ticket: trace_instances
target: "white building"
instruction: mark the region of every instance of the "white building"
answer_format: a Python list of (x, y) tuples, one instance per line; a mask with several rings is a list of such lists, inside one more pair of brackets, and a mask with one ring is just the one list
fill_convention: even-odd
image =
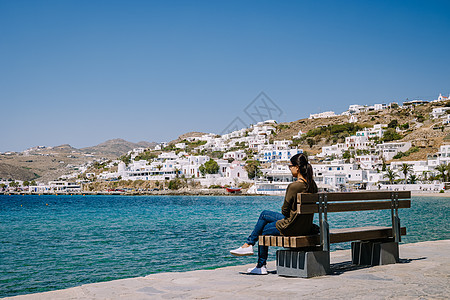
[(440, 148), (439, 152), (437, 153), (438, 157), (438, 164), (445, 164), (450, 163), (450, 145), (441, 145)]
[(293, 137), (293, 139), (297, 139), (301, 138), (301, 136), (305, 133), (301, 130), (299, 130), (296, 136), (295, 134)]
[(372, 169), (373, 169), (378, 165), (382, 163), (382, 161), (378, 155), (366, 154), (368, 155), (359, 155), (355, 156), (355, 162), (359, 164), (360, 165), (362, 169), (367, 169), (365, 170)]
[(382, 156), (385, 160), (392, 160), (395, 155), (399, 152), (405, 152), (411, 148), (411, 142), (389, 142), (391, 143), (386, 143), (378, 144), (376, 147)]
[(180, 149), (186, 149), (187, 146), (186, 143), (176, 143), (175, 146), (175, 148)]
[(442, 123), (443, 125), (447, 125), (450, 124), (450, 114), (446, 115), (447, 116), (443, 119)]
[(322, 152), (316, 156), (320, 157), (324, 157), (329, 156), (329, 157), (334, 156), (338, 158), (339, 158), (342, 156), (342, 152), (345, 151), (345, 144), (341, 143), (338, 143), (338, 144), (327, 146), (322, 147)]
[(355, 105), (350, 105), (348, 109), (348, 113), (351, 114), (358, 114), (358, 113), (367, 111), (367, 106), (360, 105), (354, 104)]
[(245, 136), (245, 134), (247, 131), (247, 129), (245, 128), (238, 130), (222, 135), (222, 138), (226, 140), (237, 138)]
[(316, 114), (310, 114), (309, 119), (315, 119), (324, 118), (328, 118), (336, 116), (335, 112), (331, 111), (327, 111), (325, 112), (324, 112)]
[(256, 136), (251, 136), (247, 137), (248, 148), (253, 149), (257, 150), (261, 144), (262, 145), (267, 144), (269, 141), (266, 137), (265, 135), (254, 135)]
[(354, 149), (368, 149), (372, 144), (372, 142), (370, 142), (368, 137), (363, 135), (359, 135), (361, 136), (354, 136), (346, 137), (345, 140), (345, 150), (347, 150), (351, 147)]
[(199, 177), (201, 176), (200, 169), (199, 171), (200, 166), (210, 160), (211, 159), (207, 156), (188, 156), (187, 159), (180, 163), (182, 166), (182, 173), (187, 177)]
[(174, 178), (181, 173), (181, 166), (173, 160), (167, 160), (163, 162), (153, 162), (150, 166), (146, 160), (141, 160), (130, 163), (127, 167), (122, 161), (118, 166), (117, 176), (121, 176), (123, 180), (170, 180)]
[(350, 115), (349, 121), (347, 122), (352, 123), (357, 123), (358, 119), (356, 116), (357, 115)]
[(262, 162), (283, 162), (289, 161), (291, 157), (299, 153), (303, 153), (303, 149), (282, 149), (278, 150), (275, 149), (271, 150), (263, 150), (259, 152), (259, 156), (258, 160)]
[(369, 139), (379, 137), (377, 138), (382, 138), (386, 130), (385, 128), (387, 128), (387, 125), (383, 124), (377, 124), (370, 128), (364, 128), (364, 130), (358, 131), (357, 131), (355, 135), (358, 136), (365, 136), (369, 138)]
[(277, 149), (289, 149), (289, 147), (292, 143), (292, 141), (290, 140), (277, 140), (273, 142), (273, 144), (276, 148)]
[(413, 174), (417, 176), (417, 177), (422, 176), (423, 173), (426, 172), (434, 171), (434, 167), (429, 166), (427, 161), (397, 161), (395, 162), (391, 162), (390, 167), (392, 170), (396, 172), (399, 176), (399, 178), (404, 179), (404, 175), (401, 170), (403, 164), (407, 164), (407, 165), (411, 166), (412, 170), (413, 171), (406, 176), (409, 176)]
[(385, 104), (375, 104), (373, 106), (375, 111), (376, 110), (383, 110), (388, 108), (389, 107)]
[(28, 191), (31, 193), (77, 193), (81, 192), (81, 185), (78, 183), (63, 181), (50, 181), (47, 185), (43, 185), (29, 186)]
[(450, 107), (438, 107), (433, 109), (431, 113), (432, 118), (435, 119), (440, 117), (448, 113), (447, 112), (449, 109), (450, 111)]
[(228, 159), (241, 160), (245, 159), (246, 155), (246, 153), (242, 150), (236, 150), (238, 151), (233, 151), (227, 152), (223, 155), (223, 159)]
[(438, 99), (432, 102), (438, 102), (450, 100), (450, 93), (448, 97), (442, 96), (442, 95), (440, 92)]
[(233, 161), (232, 163), (227, 166), (225, 172), (224, 177), (229, 178), (236, 178), (245, 181), (249, 180), (247, 171), (246, 171), (244, 167), (246, 165), (237, 161)]

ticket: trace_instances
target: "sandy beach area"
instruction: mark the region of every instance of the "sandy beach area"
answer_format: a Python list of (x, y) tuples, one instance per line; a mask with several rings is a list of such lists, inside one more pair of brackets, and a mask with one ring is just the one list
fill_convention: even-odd
[(89, 284), (57, 291), (17, 296), (5, 299), (181, 299), (244, 299), (248, 298), (267, 299), (347, 299), (351, 298), (362, 299), (448, 299), (450, 292), (450, 251), (450, 240), (442, 240), (400, 245), (401, 262), (397, 264), (371, 267), (356, 267), (350, 264), (350, 250), (333, 251), (331, 258), (334, 274), (310, 279), (278, 277), (274, 261), (268, 264), (269, 274), (261, 276), (240, 274), (252, 265), (242, 265), (209, 270), (152, 274), (144, 277), (132, 278)]

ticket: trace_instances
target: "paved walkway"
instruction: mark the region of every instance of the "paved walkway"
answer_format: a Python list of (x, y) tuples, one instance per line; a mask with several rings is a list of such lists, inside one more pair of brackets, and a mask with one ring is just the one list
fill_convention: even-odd
[[(252, 265), (229, 267), (213, 270), (204, 270), (179, 273), (166, 273), (154, 274), (144, 277), (125, 279), (108, 282), (89, 284), (63, 290), (14, 297), (10, 299), (168, 299), (179, 298), (202, 299), (242, 299), (246, 298), (269, 299), (283, 298), (288, 299), (347, 299), (351, 298), (368, 299), (446, 299), (450, 298), (450, 240), (444, 240), (400, 245), (400, 255), (402, 262), (398, 264), (372, 267), (356, 268), (349, 265), (350, 250), (337, 251), (332, 253), (331, 262), (337, 267), (337, 271), (334, 275), (330, 275), (308, 279), (279, 277), (275, 273), (264, 276), (246, 275), (238, 274)], [(275, 270), (274, 261), (268, 265), (268, 270)]]

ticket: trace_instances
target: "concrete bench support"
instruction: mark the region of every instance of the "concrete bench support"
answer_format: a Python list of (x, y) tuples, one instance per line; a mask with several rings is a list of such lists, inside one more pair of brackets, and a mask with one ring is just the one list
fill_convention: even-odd
[(383, 242), (361, 241), (356, 242), (352, 242), (351, 246), (352, 250), (352, 260), (353, 264), (360, 265), (373, 265), (371, 266), (380, 265), (393, 264), (399, 261), (399, 251), (398, 242)]
[(288, 250), (279, 250), (276, 252), (277, 274), (280, 276), (299, 277), (306, 278), (330, 274), (330, 266), (329, 253), (325, 251), (310, 251)]

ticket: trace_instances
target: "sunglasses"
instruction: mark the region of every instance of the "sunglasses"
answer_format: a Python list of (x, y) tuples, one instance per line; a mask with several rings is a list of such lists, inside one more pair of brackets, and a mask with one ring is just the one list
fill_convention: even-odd
[(296, 167), (296, 165), (294, 165), (290, 164), (289, 167), (289, 168)]

